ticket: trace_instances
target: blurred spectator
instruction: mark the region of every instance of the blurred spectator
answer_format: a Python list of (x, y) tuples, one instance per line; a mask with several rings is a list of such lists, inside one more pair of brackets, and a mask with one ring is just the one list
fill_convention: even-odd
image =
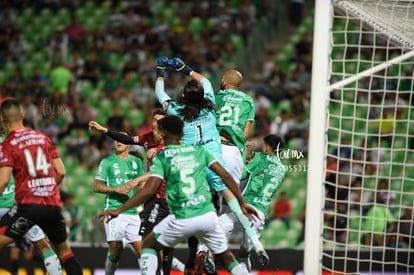
[(396, 122), (396, 118), (394, 113), (391, 108), (383, 108), (381, 113), (374, 121), (375, 128), (374, 131), (379, 134), (378, 135), (377, 137), (383, 141), (384, 145), (385, 146), (390, 147), (392, 144)]
[(5, 27), (9, 27), (13, 28), (14, 27), (16, 23), (17, 17), (11, 6), (7, 5), (5, 5), (3, 9), (0, 10), (0, 28), (2, 27), (7, 28)]
[[(81, 163), (83, 159), (82, 160), (83, 154), (82, 156), (83, 151), (87, 145), (88, 141), (87, 137), (86, 137), (83, 129), (81, 128), (75, 128), (71, 130), (71, 133), (65, 140), (66, 151), (67, 155), (77, 157)], [(74, 133), (72, 133), (73, 130)]]
[(46, 43), (47, 43), (47, 48), (49, 57), (51, 57), (55, 54), (58, 53), (64, 61), (66, 61), (69, 55), (69, 38), (68, 34), (64, 32), (64, 27), (62, 26), (57, 26), (55, 32), (51, 35)]
[(291, 228), (290, 227), (290, 222), (291, 218), (292, 210), (291, 204), (287, 196), (286, 192), (282, 191), (279, 195), (278, 199), (275, 202), (273, 206), (273, 215), (269, 216), (268, 220), (265, 222), (267, 223), (275, 219), (281, 219), (284, 223), (285, 224), (287, 229)]
[(87, 129), (89, 128), (89, 122), (95, 120), (96, 114), (96, 110), (92, 107), (91, 107), (89, 103), (85, 98), (81, 98), (78, 105), (74, 110), (73, 115), (74, 113), (74, 127), (78, 128)]
[(346, 136), (343, 136), (340, 141), (340, 143), (338, 147), (334, 148), (331, 154), (338, 157), (339, 158), (344, 158), (348, 159), (351, 157), (353, 148), (352, 147), (349, 140)]
[(376, 171), (380, 171), (380, 169), (387, 155), (387, 148), (384, 147), (381, 139), (377, 139), (376, 141), (374, 138), (370, 144), (371, 145), (368, 149), (368, 160), (370, 161), (371, 167), (372, 168)]
[(139, 89), (135, 89), (133, 95), (133, 97), (134, 101), (138, 108), (143, 109), (147, 107), (151, 107), (154, 105), (155, 99), (155, 95), (153, 86), (152, 86), (147, 77), (143, 76), (139, 76)]
[(136, 73), (131, 71), (130, 71), (125, 74), (121, 80), (121, 85), (119, 89), (119, 96), (122, 98), (132, 99), (132, 96), (136, 90), (139, 90), (139, 86), (137, 82), (136, 81)]
[(137, 24), (141, 21), (141, 17), (136, 13), (132, 7), (128, 7), (123, 18), (122, 24), (125, 29), (126, 27), (126, 32), (133, 31)]
[(82, 53), (78, 50), (74, 50), (67, 60), (67, 65), (68, 67), (71, 71), (73, 75), (76, 79), (80, 79), (82, 77), (83, 73), (84, 65), (85, 65), (85, 61), (81, 54)]
[(100, 73), (106, 74), (110, 72), (111, 69), (110, 64), (111, 56), (112, 54), (110, 49), (110, 45), (107, 43), (103, 43), (101, 46), (97, 47), (96, 52), (96, 58)]
[(299, 26), (302, 22), (305, 4), (305, 0), (290, 0), (289, 13), (289, 21), (291, 25), (295, 26)]
[(290, 132), (294, 127), (294, 121), (286, 110), (281, 110), (280, 115), (275, 117), (270, 126), (270, 133), (275, 134), (281, 137), (286, 144), (289, 140), (288, 135)]
[(49, 78), (49, 91), (53, 92), (57, 91), (62, 94), (67, 94), (71, 84), (73, 77), (72, 73), (68, 68), (68, 67), (62, 64), (55, 64), (51, 70)]
[(53, 116), (52, 123), (55, 125), (59, 128), (58, 134), (58, 138), (59, 140), (66, 137), (69, 133), (70, 132), (70, 128), (73, 122), (73, 118), (71, 113), (67, 107), (66, 109), (64, 105), (62, 105), (59, 111), (55, 113), (54, 118)]
[(402, 216), (400, 217), (398, 222), (399, 224), (398, 229), (399, 227), (399, 233), (404, 244), (410, 248), (414, 248), (414, 222), (413, 209), (409, 207), (406, 207), (404, 212)]
[(107, 17), (106, 25), (107, 31), (111, 32), (113, 31), (121, 28), (126, 20), (127, 20), (127, 16), (121, 12), (119, 12), (118, 7), (115, 2), (111, 5), (110, 9), (110, 13)]
[(259, 107), (256, 111), (255, 117), (254, 121), (255, 121), (254, 125), (254, 129), (255, 133), (254, 134), (255, 137), (262, 137), (268, 135), (270, 131), (270, 125), (271, 123), (268, 112), (268, 109), (263, 107)]
[[(81, 222), (81, 218), (83, 215), (83, 210), (81, 206), (75, 202), (75, 197), (74, 195), (70, 193), (66, 193), (62, 198), (63, 202), (63, 216), (68, 229), (68, 233), (71, 231), (75, 230), (80, 223)], [(72, 241), (76, 241), (76, 236), (72, 236), (74, 237), (69, 240)]]
[(308, 64), (311, 63), (312, 45), (312, 38), (310, 33), (305, 31), (299, 41), (295, 44), (295, 54), (293, 58), (295, 58), (295, 59), (290, 61), (294, 61), (292, 62), (300, 61), (304, 62)]
[(123, 120), (125, 119), (125, 116), (122, 115), (120, 106), (118, 104), (114, 104), (112, 110), (112, 114), (107, 120), (106, 124), (108, 128), (114, 131), (121, 131), (122, 129)]
[[(107, 147), (107, 136), (103, 133), (99, 131), (93, 131), (93, 134), (89, 136), (89, 145), (90, 143), (94, 143), (96, 144), (98, 149), (100, 150), (104, 150), (105, 151)], [(103, 155), (105, 154), (101, 154), (101, 156)]]
[(25, 113), (24, 121), (24, 125), (30, 128), (38, 128), (38, 124), (41, 117), (41, 115), (39, 112), (39, 108), (34, 103), (34, 99), (32, 95), (28, 94), (26, 94), (23, 98), (22, 103)]
[(395, 218), (390, 209), (381, 201), (381, 196), (376, 196), (376, 200), (374, 204), (373, 204), (365, 215), (361, 230), (365, 233), (363, 237), (363, 244), (371, 246), (380, 246), (382, 247), (386, 245), (387, 233), (392, 232), (394, 229)]
[(124, 75), (129, 72), (133, 72), (133, 73), (137, 72), (141, 63), (141, 62), (143, 59), (138, 49), (138, 46), (131, 46), (125, 55), (125, 61), (123, 69), (122, 75)]
[(48, 80), (47, 76), (43, 74), (40, 68), (41, 67), (35, 67), (32, 75), (27, 81), (27, 86), (28, 90), (32, 96), (33, 95), (36, 99), (44, 98), (47, 94), (48, 84)]
[(23, 38), (22, 37), (20, 32), (16, 31), (12, 37), (10, 42), (9, 45), (9, 57), (11, 62), (14, 62), (20, 65), (24, 65), (22, 64), (24, 63), (26, 58), (26, 54), (29, 49), (29, 43)]
[(64, 28), (63, 32), (68, 35), (69, 39), (70, 46), (75, 49), (82, 49), (85, 45), (85, 40), (86, 38), (89, 34), (85, 27), (77, 21), (76, 15), (72, 15), (70, 21), (69, 25), (68, 25)]
[[(98, 148), (97, 144), (94, 142), (89, 142), (87, 146), (83, 149), (82, 154), (83, 158), (82, 156), (83, 163), (82, 161), (83, 167), (84, 167), (89, 170), (96, 169), (100, 160), (102, 156), (100, 151)], [(97, 132), (99, 131), (94, 131)]]
[(11, 90), (13, 93), (14, 97), (21, 98), (27, 91), (27, 87), (26, 82), (23, 76), (23, 73), (21, 68), (16, 68), (14, 72), (9, 81), (10, 81), (10, 86)]
[(52, 141), (55, 145), (57, 143), (58, 139), (59, 128), (55, 125), (52, 122), (52, 117), (50, 114), (49, 116), (45, 116), (43, 120), (43, 124), (41, 125), (40, 126), (39, 131), (40, 131), (47, 135)]
[(118, 99), (119, 97), (119, 89), (121, 85), (121, 79), (118, 75), (117, 71), (115, 70), (111, 70), (109, 74), (110, 75), (105, 76), (104, 79), (104, 83), (102, 88), (102, 92), (104, 97), (110, 99)]
[(90, 81), (93, 85), (95, 87), (96, 87), (98, 82), (101, 71), (100, 70), (100, 66), (98, 61), (97, 56), (95, 51), (90, 51), (87, 58), (83, 68), (83, 72), (81, 78), (82, 80), (86, 80)]
[(326, 231), (324, 237), (339, 243), (346, 243), (348, 234), (347, 234), (349, 226), (348, 217), (347, 219), (348, 213), (347, 203), (337, 202), (334, 208), (330, 209), (328, 208), (325, 212), (325, 219), (327, 222)]

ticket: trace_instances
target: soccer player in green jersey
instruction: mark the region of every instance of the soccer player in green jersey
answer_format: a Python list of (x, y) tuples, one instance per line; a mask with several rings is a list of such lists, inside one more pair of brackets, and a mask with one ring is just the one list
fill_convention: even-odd
[(115, 210), (104, 211), (101, 215), (116, 217), (120, 212), (139, 204), (152, 196), (164, 178), (166, 182), (166, 190), (171, 214), (154, 227), (153, 231), (144, 239), (141, 259), (143, 275), (156, 274), (157, 264), (157, 251), (164, 247), (173, 247), (191, 236), (195, 236), (206, 244), (223, 266), (228, 269), (231, 274), (248, 274), (247, 269), (236, 260), (229, 248), (227, 240), (222, 229), (218, 224), (218, 217), (212, 201), (212, 196), (206, 182), (206, 166), (211, 169), (220, 176), (225, 184), (238, 200), (244, 214), (249, 217), (258, 214), (250, 205), (246, 204), (235, 181), (220, 163), (205, 147), (181, 144), (184, 124), (179, 117), (171, 115), (158, 121), (158, 134), (162, 136), (166, 146), (154, 159), (150, 171), (150, 178), (141, 190), (121, 207)]
[[(284, 165), (278, 157), (278, 152), (284, 148), (283, 140), (278, 136), (274, 135), (269, 135), (264, 138), (264, 143), (262, 152), (257, 152), (247, 165), (246, 168), (248, 176), (247, 182), (244, 187), (242, 193), (246, 202), (255, 208), (258, 214), (255, 218), (253, 223), (258, 236), (260, 236), (272, 198), (281, 185), (286, 173), (286, 169)], [(237, 219), (232, 212), (228, 212), (221, 215), (219, 219), (221, 226), (228, 237), (232, 232)], [(250, 271), (250, 264), (249, 255), (252, 248), (247, 235), (244, 232), (239, 255), (239, 261), (244, 262)]]
[[(139, 158), (129, 154), (129, 146), (114, 140), (115, 146), (115, 153), (101, 160), (95, 179), (94, 186), (94, 192), (106, 194), (106, 197), (104, 210), (115, 209), (119, 207), (137, 192), (135, 188), (131, 190), (125, 183), (144, 174), (142, 162)], [(141, 223), (140, 218), (135, 208), (124, 210), (117, 218), (104, 223), (107, 240), (109, 245), (109, 249), (105, 263), (105, 271), (107, 275), (114, 274), (120, 259), (123, 249), (123, 238), (127, 243), (131, 244), (139, 258), (141, 251), (141, 241), (142, 237), (138, 234)]]

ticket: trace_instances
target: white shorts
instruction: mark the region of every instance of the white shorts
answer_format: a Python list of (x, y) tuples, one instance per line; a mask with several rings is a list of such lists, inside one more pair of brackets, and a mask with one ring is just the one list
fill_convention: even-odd
[[(24, 236), (25, 237), (30, 241), (32, 242), (32, 243), (40, 240), (45, 238), (45, 234), (44, 233), (40, 227), (34, 224)], [(10, 209), (11, 208), (0, 208), (0, 218), (4, 216)]]
[(184, 241), (191, 236), (195, 236), (199, 241), (204, 243), (210, 250), (214, 254), (219, 254), (229, 249), (229, 246), (223, 230), (218, 223), (218, 215), (214, 212), (209, 212), (203, 215), (186, 219), (176, 219), (174, 215), (170, 214), (154, 227), (153, 231), (156, 235), (157, 241), (162, 245), (168, 247), (174, 247), (175, 245)]
[[(219, 224), (225, 233), (228, 239), (232, 233), (236, 229), (243, 230), (243, 235), (241, 245), (244, 248), (248, 251), (252, 250), (252, 245), (247, 235), (239, 221), (237, 217), (231, 210), (227, 205), (223, 205), (221, 214), (219, 217)], [(253, 221), (252, 221), (258, 237), (263, 229), (265, 220), (265, 216), (262, 212), (255, 208), (259, 216), (258, 217), (254, 217)]]
[(125, 238), (125, 242), (130, 243), (139, 241), (143, 238), (139, 234), (139, 230), (141, 223), (140, 217), (138, 215), (120, 214), (118, 217), (114, 218), (108, 222), (104, 221), (104, 225), (106, 234), (107, 241), (121, 241)]
[(222, 144), (222, 155), (225, 162), (227, 166), (228, 170), (238, 185), (240, 185), (241, 175), (242, 177), (243, 165), (243, 161), (241, 153), (238, 147), (229, 145)]

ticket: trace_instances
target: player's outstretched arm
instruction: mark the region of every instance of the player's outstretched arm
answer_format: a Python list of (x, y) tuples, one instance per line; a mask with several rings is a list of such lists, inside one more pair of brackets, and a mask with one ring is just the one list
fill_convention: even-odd
[(139, 136), (133, 136), (133, 137), (123, 134), (125, 133), (113, 131), (101, 125), (97, 122), (93, 121), (89, 121), (89, 129), (93, 129), (100, 132), (104, 133), (108, 136), (115, 140), (127, 145), (134, 144), (139, 144)]
[(135, 194), (134, 196), (129, 199), (120, 207), (116, 209), (112, 210), (107, 210), (102, 212), (98, 214), (98, 217), (101, 218), (105, 216), (109, 217), (109, 220), (117, 216), (121, 213), (131, 208), (139, 205), (145, 202), (149, 199), (154, 195), (161, 184), (162, 180), (160, 178), (154, 177), (150, 177), (149, 179), (140, 191)]

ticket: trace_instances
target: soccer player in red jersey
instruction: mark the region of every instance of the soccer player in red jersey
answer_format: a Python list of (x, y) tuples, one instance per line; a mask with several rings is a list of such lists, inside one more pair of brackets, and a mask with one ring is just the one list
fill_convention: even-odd
[(0, 155), (0, 196), (10, 180), (12, 174), (15, 179), (15, 204), (12, 208), (0, 221), (0, 250), (9, 244), (20, 239), (36, 223), (45, 233), (51, 242), (68, 275), (82, 275), (82, 267), (74, 255), (69, 245), (65, 224), (61, 211), (62, 207), (58, 186), (63, 180), (65, 173), (65, 167), (54, 144), (46, 135), (38, 131), (24, 127), (23, 122), (25, 113), (21, 104), (15, 99), (7, 99), (1, 105), (0, 109), (1, 117), (9, 133), (4, 141)]

